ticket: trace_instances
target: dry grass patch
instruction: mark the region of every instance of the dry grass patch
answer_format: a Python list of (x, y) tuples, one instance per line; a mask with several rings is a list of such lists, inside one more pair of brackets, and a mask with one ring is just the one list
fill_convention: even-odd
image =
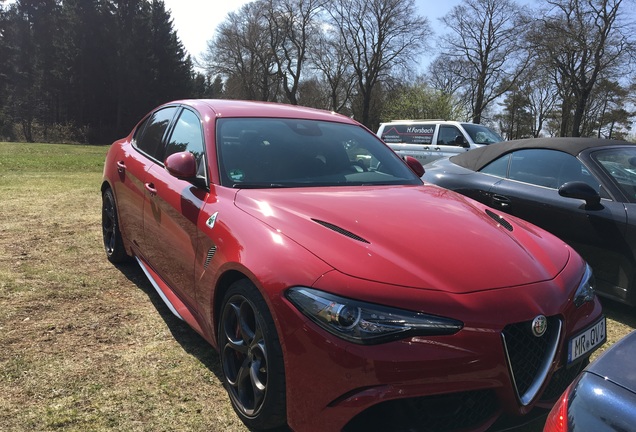
[(246, 431), (232, 409), (219, 377), (218, 355), (196, 333), (169, 313), (135, 264), (115, 268), (104, 257), (101, 240), (101, 198), (99, 190), (106, 147), (1, 143), (0, 148), (0, 347), (0, 431), (100, 431), (104, 430), (133, 431)]

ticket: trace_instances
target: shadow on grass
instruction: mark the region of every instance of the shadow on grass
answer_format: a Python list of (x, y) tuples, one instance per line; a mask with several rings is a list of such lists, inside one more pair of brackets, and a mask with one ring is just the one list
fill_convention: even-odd
[(629, 306), (625, 304), (601, 297), (601, 301), (603, 308), (603, 312), (605, 313), (606, 317), (621, 323), (633, 329), (636, 328), (636, 307)]
[(114, 265), (120, 272), (146, 294), (163, 319), (174, 338), (184, 349), (188, 353), (196, 358), (207, 368), (212, 371), (219, 381), (223, 383), (223, 376), (219, 357), (217, 351), (202, 337), (185, 322), (175, 316), (161, 298), (142, 270), (137, 263), (132, 261), (128, 263)]

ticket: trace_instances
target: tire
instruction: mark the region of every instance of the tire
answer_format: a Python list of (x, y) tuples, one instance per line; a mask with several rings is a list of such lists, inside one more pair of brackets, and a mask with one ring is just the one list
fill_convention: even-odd
[(130, 259), (125, 250), (119, 226), (118, 216), (114, 196), (110, 188), (105, 190), (102, 196), (102, 221), (103, 243), (108, 260), (113, 263), (121, 263)]
[(269, 430), (279, 428), (286, 424), (286, 406), (284, 366), (282, 350), (272, 317), (265, 302), (256, 287), (249, 280), (239, 280), (231, 285), (223, 300), (219, 331), (219, 343), (220, 361), (224, 376), (224, 383), (234, 409), (246, 426), (253, 430)]

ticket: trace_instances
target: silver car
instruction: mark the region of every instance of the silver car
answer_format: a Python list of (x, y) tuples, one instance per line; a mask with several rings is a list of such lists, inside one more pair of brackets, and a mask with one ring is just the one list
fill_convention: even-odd
[(478, 124), (439, 120), (399, 120), (380, 124), (377, 135), (397, 153), (401, 156), (411, 156), (419, 160), (423, 165), (441, 158), (447, 158), (456, 154), (504, 140), (500, 135), (488, 127)]

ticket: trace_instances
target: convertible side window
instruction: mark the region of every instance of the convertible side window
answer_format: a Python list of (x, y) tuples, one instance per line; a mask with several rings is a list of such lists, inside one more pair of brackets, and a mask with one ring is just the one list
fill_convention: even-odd
[(177, 107), (169, 107), (157, 111), (151, 115), (145, 124), (144, 130), (141, 135), (136, 141), (137, 148), (150, 157), (158, 161), (162, 161), (164, 152), (163, 141), (165, 133), (169, 125), (177, 110)]
[(204, 142), (201, 122), (198, 116), (190, 110), (184, 109), (177, 120), (173, 131), (167, 144), (163, 159), (177, 152), (189, 151), (194, 155), (197, 162), (199, 176), (205, 177), (204, 160)]
[(525, 149), (513, 153), (510, 163), (509, 174), (509, 179), (549, 188), (557, 189), (565, 183), (573, 181), (581, 181), (588, 184), (598, 191), (600, 190), (600, 184), (576, 157), (561, 151), (542, 149)]
[(508, 168), (511, 155), (507, 154), (495, 160), (480, 170), (480, 172), (498, 177), (505, 178), (507, 177)]

